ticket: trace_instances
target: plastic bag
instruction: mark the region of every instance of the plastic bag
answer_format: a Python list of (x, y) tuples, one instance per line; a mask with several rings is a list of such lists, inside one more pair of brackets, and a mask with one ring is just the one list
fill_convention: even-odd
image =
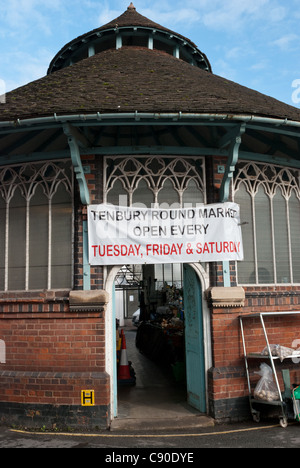
[[(282, 346), (278, 344), (270, 344), (270, 348), (272, 356), (276, 356), (279, 357), (281, 362), (288, 357), (292, 356), (295, 351), (294, 349), (289, 348)], [(269, 354), (268, 347), (265, 347), (263, 351), (262, 350), (261, 355), (268, 356), (269, 356)]]
[(254, 391), (254, 395), (255, 399), (260, 400), (271, 402), (272, 401), (276, 401), (281, 400), (275, 383), (273, 380), (273, 372), (270, 366), (264, 363), (262, 363), (260, 367), (260, 372), (255, 373), (261, 376), (261, 377)]

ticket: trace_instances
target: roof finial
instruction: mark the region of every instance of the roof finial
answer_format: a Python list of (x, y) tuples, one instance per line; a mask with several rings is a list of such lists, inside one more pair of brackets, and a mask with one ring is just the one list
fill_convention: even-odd
[(132, 2), (131, 2), (127, 9), (128, 10), (132, 11), (135, 10), (136, 10), (136, 9)]

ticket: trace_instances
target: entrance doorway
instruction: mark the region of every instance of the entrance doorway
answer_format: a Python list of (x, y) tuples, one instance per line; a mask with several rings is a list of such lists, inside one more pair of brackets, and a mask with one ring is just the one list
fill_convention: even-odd
[[(131, 155), (115, 155), (104, 157), (103, 174), (103, 183), (104, 202), (117, 206), (140, 207), (174, 209), (186, 206), (193, 207), (206, 202), (206, 180), (205, 157), (197, 155), (193, 156), (163, 155)], [(204, 292), (209, 286), (209, 277), (203, 266), (197, 263), (190, 265), (192, 271), (182, 269), (182, 281), (181, 288), (184, 289), (184, 277), (189, 274), (190, 285), (187, 300), (189, 310), (185, 310), (185, 318), (190, 325), (187, 334), (188, 341), (191, 345), (185, 353), (184, 362), (187, 376), (185, 383), (189, 397), (189, 404), (197, 407), (196, 411), (205, 411), (206, 405), (206, 372), (211, 366), (211, 349), (210, 316), (208, 307), (204, 298)], [(117, 403), (118, 388), (117, 381), (115, 326), (116, 300), (114, 281), (121, 267), (113, 267), (106, 270), (107, 275), (104, 289), (111, 294), (112, 299), (108, 305), (106, 315), (106, 368), (111, 377), (111, 397), (112, 419), (120, 414)], [(158, 289), (159, 275), (164, 278), (163, 283), (170, 276), (170, 286), (174, 287), (174, 266), (164, 265), (147, 265), (147, 274), (143, 264), (143, 291), (145, 287), (144, 281), (147, 280), (147, 287), (150, 292), (150, 304), (146, 304), (148, 310), (139, 309), (143, 320), (150, 320), (158, 314), (163, 315), (163, 309), (157, 310), (163, 304), (158, 304), (154, 307)], [(193, 372), (201, 373), (200, 381), (194, 381)], [(197, 366), (192, 361), (201, 359)], [(199, 331), (194, 333), (193, 326)], [(165, 357), (165, 353), (161, 353), (161, 357)], [(180, 370), (180, 364), (175, 372)], [(183, 290), (183, 299), (186, 294)]]
[[(160, 414), (173, 419), (181, 414), (206, 413), (206, 371), (210, 363), (210, 341), (209, 316), (206, 303), (203, 299), (203, 290), (208, 287), (208, 277), (202, 265), (165, 266), (162, 272), (162, 266), (149, 265), (143, 266), (139, 291), (139, 303), (142, 322), (137, 329), (130, 321), (123, 325), (126, 339), (128, 359), (131, 363), (136, 375), (136, 385), (132, 387), (117, 386), (117, 369), (114, 367), (112, 391), (112, 406), (114, 410), (112, 417), (125, 418), (140, 416), (147, 418), (147, 414), (156, 417)], [(116, 283), (111, 283), (120, 273), (120, 269), (113, 268), (108, 277), (107, 288), (111, 286), (111, 291), (115, 297)], [(170, 281), (159, 282), (164, 274), (167, 280), (169, 274)], [(111, 311), (114, 317), (116, 307)], [(115, 357), (116, 349), (111, 349)]]

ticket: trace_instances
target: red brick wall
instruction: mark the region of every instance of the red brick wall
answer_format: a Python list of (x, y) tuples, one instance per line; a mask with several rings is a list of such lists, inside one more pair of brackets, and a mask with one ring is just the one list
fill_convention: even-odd
[(4, 323), (0, 322), (0, 335), (6, 344), (6, 367), (12, 370), (27, 371), (44, 371), (61, 372), (67, 370), (71, 372), (90, 372), (96, 369), (100, 372), (104, 372), (104, 335), (103, 324), (99, 323), (99, 319), (91, 318), (68, 318), (56, 317), (47, 319), (6, 319)]
[(1, 402), (19, 403), (28, 405), (32, 404), (60, 406), (81, 406), (81, 390), (88, 390), (93, 389), (95, 392), (95, 404), (102, 406), (109, 403), (109, 387), (108, 376), (103, 373), (92, 373), (87, 372), (83, 374), (71, 373), (64, 372), (60, 373), (46, 372), (24, 372), (0, 371), (0, 384)]
[(0, 402), (14, 402), (30, 404), (73, 405), (81, 405), (81, 390), (95, 389), (96, 405), (109, 405), (110, 400), (108, 376), (105, 372), (105, 345), (104, 316), (100, 317), (100, 313), (74, 313), (69, 311), (67, 299), (62, 297), (58, 298), (52, 293), (41, 293), (36, 297), (31, 293), (19, 293), (26, 298), (17, 297), (8, 299), (9, 293), (0, 293), (0, 339), (4, 341), (6, 346), (6, 364), (0, 364)]

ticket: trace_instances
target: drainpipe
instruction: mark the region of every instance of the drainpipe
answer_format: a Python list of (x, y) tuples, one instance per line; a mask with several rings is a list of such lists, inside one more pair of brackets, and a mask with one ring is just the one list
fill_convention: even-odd
[[(220, 200), (223, 204), (228, 201), (230, 192), (230, 186), (239, 156), (239, 150), (242, 140), (242, 136), (246, 130), (246, 123), (244, 123), (239, 125), (237, 129), (235, 129), (234, 134), (229, 141), (230, 144), (227, 162), (225, 171), (220, 190)], [(224, 287), (231, 287), (230, 272), (230, 261), (223, 261), (223, 275)], [(226, 135), (225, 137), (223, 146), (226, 146), (227, 142)]]

